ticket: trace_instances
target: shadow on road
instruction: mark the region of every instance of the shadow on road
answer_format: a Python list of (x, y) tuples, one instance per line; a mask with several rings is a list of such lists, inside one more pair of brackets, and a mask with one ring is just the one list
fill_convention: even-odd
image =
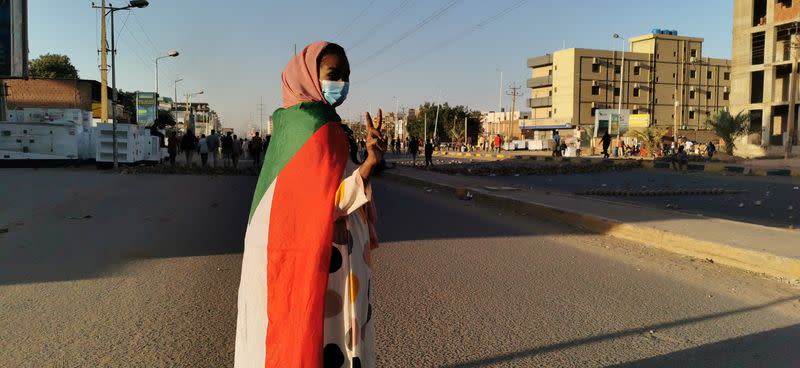
[[(238, 176), (124, 175), (85, 170), (46, 169), (42, 170), (5, 170), (0, 173), (2, 200), (7, 206), (0, 213), (0, 228), (9, 227), (8, 233), (0, 234), (0, 285), (85, 279), (109, 276), (129, 262), (146, 259), (201, 256), (242, 253), (243, 241), (256, 177)], [(24, 188), (24, 196), (12, 196)]]
[[(720, 367), (743, 366), (795, 367), (800, 363), (800, 352), (797, 348), (797, 342), (800, 337), (800, 325), (794, 325), (789, 327), (727, 340), (652, 358), (624, 364), (618, 367)], [(609, 340), (640, 335), (647, 336), (652, 331), (656, 334), (663, 330), (672, 328), (764, 309), (795, 300), (796, 296), (755, 306), (652, 325), (548, 345), (445, 366), (447, 368), (456, 368), (477, 367), (510, 362), (538, 355)]]

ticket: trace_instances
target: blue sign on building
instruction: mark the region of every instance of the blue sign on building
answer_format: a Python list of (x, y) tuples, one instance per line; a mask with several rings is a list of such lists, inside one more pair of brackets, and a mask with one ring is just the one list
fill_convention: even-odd
[(156, 94), (151, 92), (136, 92), (136, 108), (137, 124), (143, 126), (148, 127), (154, 124), (155, 120), (157, 117), (157, 109)]

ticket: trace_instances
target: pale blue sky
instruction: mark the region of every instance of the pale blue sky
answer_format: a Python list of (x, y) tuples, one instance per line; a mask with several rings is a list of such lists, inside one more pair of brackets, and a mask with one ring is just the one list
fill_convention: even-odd
[[(565, 1), (530, 0), (495, 21), (476, 28), (481, 22), (516, 4), (520, 0), (237, 0), (151, 0), (148, 8), (116, 13), (118, 84), (119, 89), (154, 91), (154, 58), (174, 48), (182, 54), (177, 58), (160, 60), (160, 94), (173, 96), (173, 79), (182, 78), (177, 94), (204, 89), (203, 99), (221, 114), (224, 125), (242, 130), (256, 113), (262, 95), (267, 115), (280, 105), (280, 74), (294, 48), (321, 39), (338, 42), (348, 49), (352, 67), (350, 97), (338, 110), (343, 117), (351, 118), (369, 108), (395, 110), (394, 96), (398, 96), (401, 105), (412, 107), (426, 100), (434, 100), (441, 88), (444, 100), (482, 110), (498, 108), (499, 69), (503, 69), (506, 86), (511, 80), (523, 85), (529, 74), (526, 58), (566, 47), (621, 48), (621, 43), (610, 38), (614, 32), (630, 37), (648, 33), (652, 27), (677, 29), (681, 34), (705, 38), (704, 56), (730, 58), (733, 2), (729, 0), (688, 1), (684, 0), (658, 1), (617, 0), (605, 2), (587, 0)], [(30, 58), (49, 52), (68, 54), (83, 78), (99, 80), (99, 15), (86, 0), (38, 0), (29, 2)], [(506, 97), (504, 103), (508, 109), (511, 103)], [(114, 5), (120, 6), (128, 2), (121, 0)], [(517, 102), (524, 108), (524, 99)]]

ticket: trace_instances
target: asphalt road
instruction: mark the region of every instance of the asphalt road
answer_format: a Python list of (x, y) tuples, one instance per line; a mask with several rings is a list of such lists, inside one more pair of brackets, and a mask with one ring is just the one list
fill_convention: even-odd
[[(611, 238), (597, 236), (415, 188), (377, 180), (375, 192), (380, 218), (378, 230), (384, 244), (375, 254), (375, 310), (379, 367), (592, 366), (797, 366), (800, 362), (800, 290), (709, 263), (670, 255)], [(0, 236), (0, 367), (94, 367), (98, 366), (223, 367), (232, 363), (236, 302), (243, 231), (255, 178), (139, 175), (117, 175), (86, 170), (21, 170), (0, 170), (0, 227), (10, 230)]]
[(492, 178), (504, 184), (569, 193), (583, 192), (592, 189), (631, 191), (660, 190), (679, 191), (683, 190), (720, 188), (746, 191), (740, 194), (720, 195), (682, 195), (647, 197), (640, 196), (632, 197), (603, 196), (598, 198), (660, 208), (665, 208), (667, 204), (678, 206), (681, 211), (769, 226), (785, 228), (791, 226), (800, 227), (800, 178), (792, 177), (751, 177), (739, 175), (724, 175), (709, 173), (682, 173), (665, 170), (632, 170), (626, 171), (588, 174), (497, 177)]
[[(738, 194), (720, 195), (682, 195), (649, 197), (643, 196), (603, 196), (597, 198), (659, 208), (678, 207), (680, 211), (768, 226), (786, 228), (790, 226), (800, 229), (800, 177), (759, 177), (736, 174), (727, 175), (698, 172), (676, 172), (669, 170), (632, 170), (626, 171), (586, 174), (515, 176), (502, 176), (490, 177), (493, 182), (502, 185), (567, 193), (577, 193), (590, 190), (641, 191), (667, 190), (672, 191), (715, 188), (746, 191)], [(434, 158), (434, 165), (445, 165), (452, 162), (461, 162), (470, 160), (462, 158)], [(418, 159), (418, 163), (424, 163), (424, 159)]]

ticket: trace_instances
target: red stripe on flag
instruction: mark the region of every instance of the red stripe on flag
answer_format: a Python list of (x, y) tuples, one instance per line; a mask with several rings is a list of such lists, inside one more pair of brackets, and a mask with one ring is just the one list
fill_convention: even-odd
[(327, 284), (331, 251), (335, 193), (341, 181), (348, 155), (348, 143), (339, 123), (328, 123), (317, 130), (277, 176), (271, 211), (267, 255), (267, 296), (268, 324), (266, 340), (266, 368), (304, 367), (317, 368), (322, 367), (324, 296)]

